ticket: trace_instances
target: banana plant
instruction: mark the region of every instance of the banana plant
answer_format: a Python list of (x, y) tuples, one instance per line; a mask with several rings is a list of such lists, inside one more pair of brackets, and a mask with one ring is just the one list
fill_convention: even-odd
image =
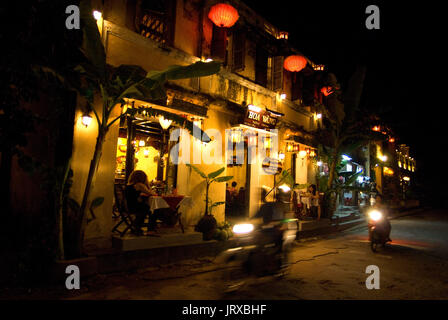
[[(81, 24), (83, 39), (82, 51), (85, 57), (85, 61), (76, 67), (76, 71), (81, 75), (83, 80), (78, 90), (85, 99), (90, 110), (94, 115), (98, 125), (98, 133), (94, 151), (90, 165), (82, 199), (79, 210), (81, 223), (81, 230), (78, 241), (80, 256), (82, 249), (82, 245), (87, 222), (86, 212), (92, 187), (92, 182), (100, 160), (103, 144), (110, 128), (115, 122), (128, 115), (132, 116), (138, 113), (145, 113), (147, 117), (162, 116), (185, 128), (193, 134), (198, 133), (196, 138), (209, 141), (208, 137), (200, 128), (192, 129), (196, 126), (190, 121), (172, 113), (151, 108), (129, 108), (111, 120), (111, 116), (117, 108), (123, 107), (131, 99), (146, 101), (153, 101), (167, 98), (166, 91), (164, 86), (167, 81), (190, 78), (208, 76), (219, 72), (221, 64), (217, 62), (199, 62), (186, 66), (172, 66), (162, 71), (153, 71), (147, 72), (138, 65), (122, 65), (114, 67), (106, 63), (106, 55), (97, 24), (92, 15), (91, 0), (82, 0), (80, 4)], [(102, 105), (101, 113), (97, 111), (94, 107), (94, 97), (97, 93), (101, 97)]]
[(209, 207), (209, 203), (211, 200), (209, 197), (209, 191), (210, 185), (214, 182), (222, 183), (231, 180), (234, 176), (224, 176), (218, 177), (225, 171), (225, 167), (219, 169), (215, 171), (208, 174), (205, 173), (195, 166), (190, 164), (186, 165), (191, 168), (205, 180), (206, 184), (205, 207), (205, 212), (204, 216), (211, 215), (212, 209), (220, 205), (225, 204), (225, 202), (214, 202)]

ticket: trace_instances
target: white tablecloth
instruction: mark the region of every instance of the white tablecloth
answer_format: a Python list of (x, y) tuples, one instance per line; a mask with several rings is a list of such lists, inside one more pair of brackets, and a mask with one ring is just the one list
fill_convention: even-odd
[(169, 208), (169, 206), (168, 204), (162, 197), (158, 196), (153, 196), (148, 198), (150, 199), (148, 200), (150, 209), (153, 214), (154, 210), (164, 208)]
[[(170, 208), (170, 207), (166, 201), (160, 196), (151, 196), (153, 197), (149, 197), (148, 203), (151, 211), (152, 213), (157, 209), (166, 208)], [(192, 197), (190, 196), (184, 196), (184, 197), (179, 203), (177, 206), (178, 207), (180, 212), (184, 211), (189, 208), (193, 208), (193, 204)]]

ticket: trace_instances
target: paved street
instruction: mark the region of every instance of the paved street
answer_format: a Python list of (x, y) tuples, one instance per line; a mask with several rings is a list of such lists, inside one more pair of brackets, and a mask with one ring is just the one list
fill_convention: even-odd
[[(279, 299), (283, 300), (292, 299), (448, 299), (448, 216), (446, 212), (438, 211), (428, 211), (414, 216), (401, 217), (392, 221), (392, 244), (376, 253), (372, 253), (367, 242), (367, 231), (365, 227), (359, 227), (346, 232), (318, 239), (310, 239), (298, 242), (293, 251), (294, 264), (290, 274), (284, 279), (275, 279), (271, 277), (248, 280), (246, 285), (236, 293), (224, 294), (218, 290), (221, 280), (222, 267), (213, 263), (213, 258), (187, 261), (181, 263), (142, 270), (132, 273), (109, 275), (101, 275), (83, 282), (82, 288), (75, 293), (63, 294), (70, 299)], [(380, 290), (366, 290), (365, 281), (368, 275), (364, 271), (368, 265), (377, 265), (380, 269)]]

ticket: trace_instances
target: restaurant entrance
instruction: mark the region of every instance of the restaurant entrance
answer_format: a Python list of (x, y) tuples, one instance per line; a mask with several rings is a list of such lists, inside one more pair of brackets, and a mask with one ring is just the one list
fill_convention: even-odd
[[(250, 180), (250, 169), (248, 163), (248, 143), (252, 136), (245, 134), (240, 128), (233, 128), (229, 137), (228, 145), (233, 147), (228, 149), (228, 158), (226, 175), (234, 177), (227, 183), (226, 192), (226, 205), (225, 212), (226, 216), (237, 217), (247, 217), (249, 214), (249, 192), (250, 188), (249, 184)], [(243, 148), (239, 149), (238, 146)]]
[(133, 117), (128, 117), (120, 123), (119, 135), (117, 146), (117, 150), (115, 180), (115, 184), (125, 184), (133, 170), (141, 170), (145, 172), (148, 178), (150, 185), (157, 194), (171, 192), (176, 188), (177, 178), (177, 166), (169, 161), (169, 152), (172, 142), (168, 142), (169, 134), (175, 127), (171, 126), (171, 122), (164, 119), (144, 119)]

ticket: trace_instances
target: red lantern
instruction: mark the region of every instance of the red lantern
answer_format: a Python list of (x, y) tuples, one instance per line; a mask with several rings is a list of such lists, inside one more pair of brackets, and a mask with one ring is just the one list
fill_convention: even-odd
[(331, 86), (325, 86), (327, 87), (322, 87), (321, 92), (326, 96), (330, 95), (332, 92), (333, 94), (333, 90)]
[(233, 26), (239, 18), (238, 11), (232, 6), (228, 4), (223, 3), (219, 3), (211, 7), (208, 16), (211, 21), (218, 27), (226, 27), (228, 28)]
[(284, 68), (289, 71), (294, 72), (298, 72), (305, 68), (307, 61), (305, 57), (298, 55), (294, 55), (287, 57), (284, 61)]

